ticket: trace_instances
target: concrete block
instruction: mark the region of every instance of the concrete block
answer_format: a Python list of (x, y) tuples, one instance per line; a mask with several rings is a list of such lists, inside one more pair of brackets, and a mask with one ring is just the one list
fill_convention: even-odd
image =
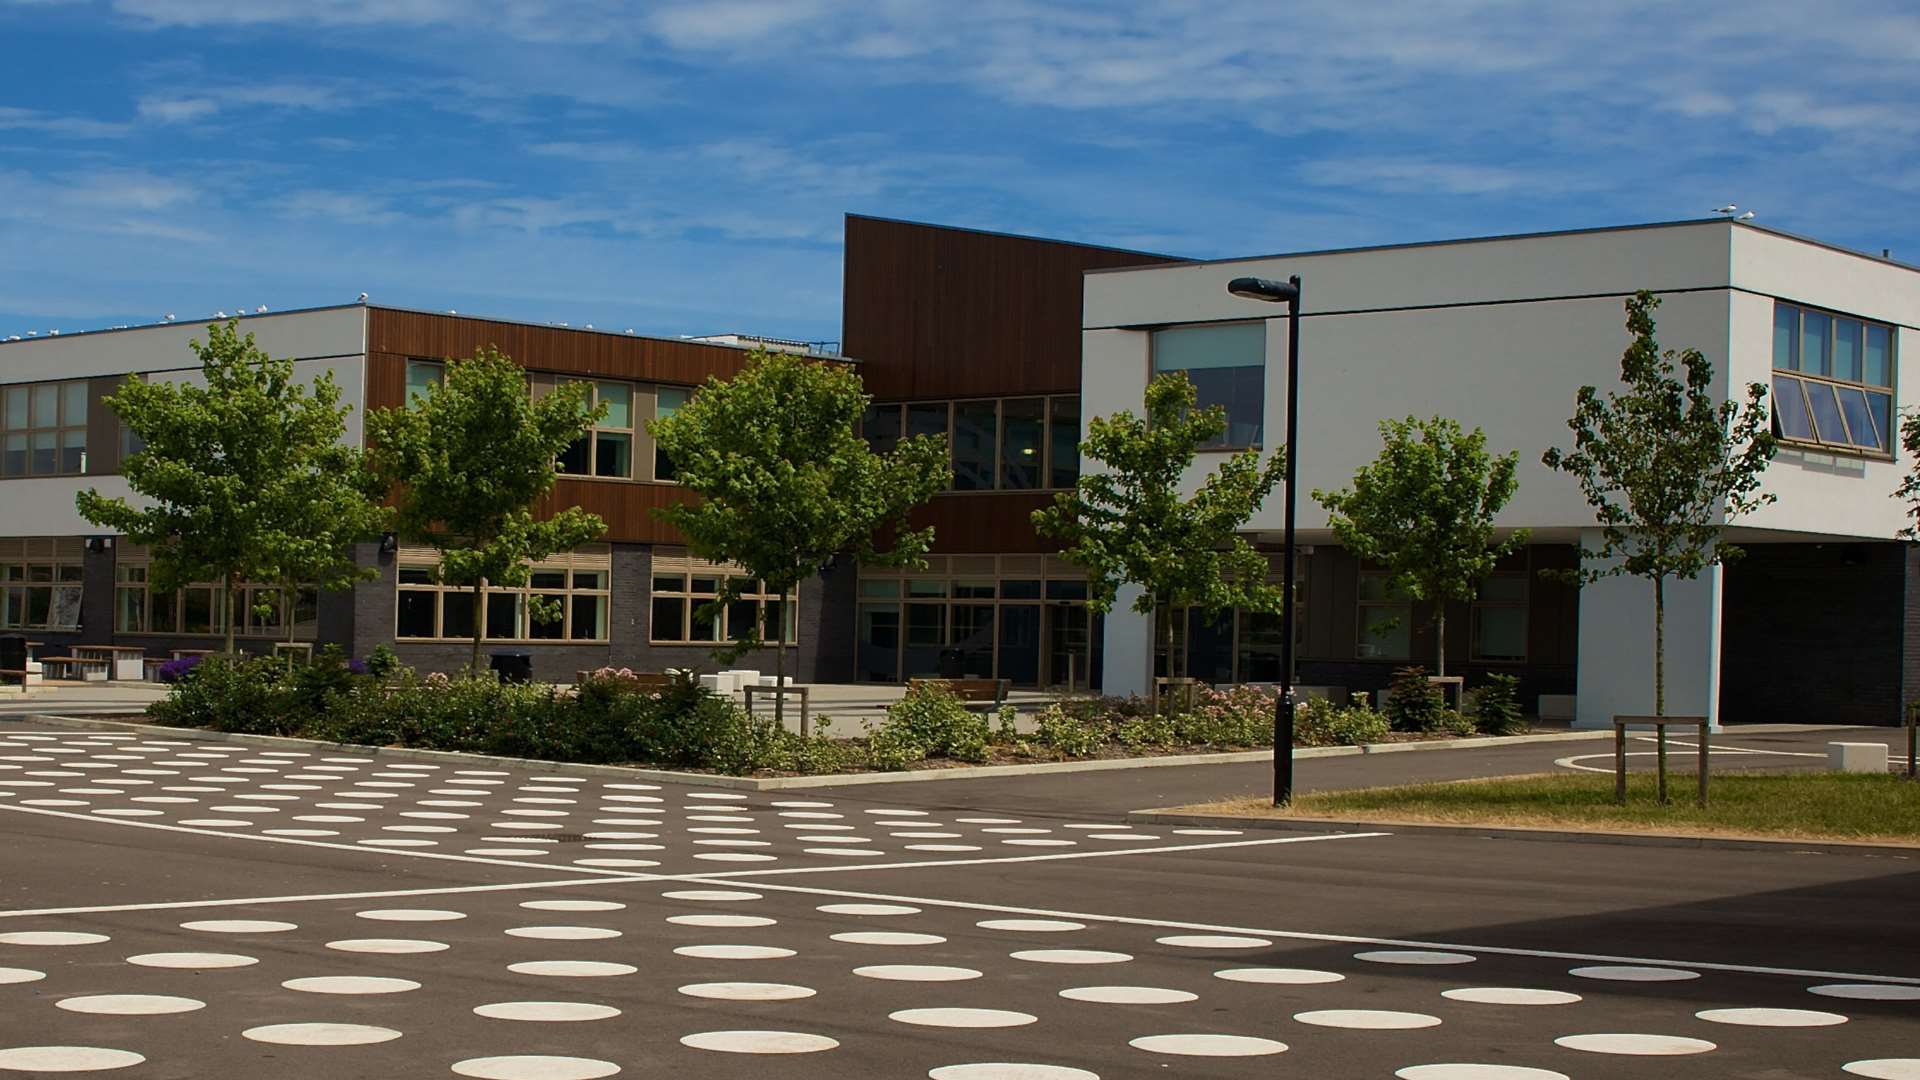
[(1541, 720), (1559, 720), (1572, 721), (1575, 717), (1576, 695), (1556, 695), (1542, 694), (1538, 696), (1537, 711)]
[(717, 694), (731, 694), (735, 688), (733, 677), (725, 673), (719, 674), (703, 674), (699, 676), (700, 686)]
[(1874, 742), (1846, 742), (1836, 741), (1827, 743), (1829, 770), (1837, 772), (1885, 774), (1888, 770), (1888, 750), (1885, 744)]

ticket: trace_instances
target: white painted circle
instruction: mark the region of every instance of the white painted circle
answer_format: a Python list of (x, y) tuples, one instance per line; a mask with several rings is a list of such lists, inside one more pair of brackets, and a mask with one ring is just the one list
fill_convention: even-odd
[(44, 972), (29, 969), (9, 967), (0, 967), (0, 985), (4, 985), (38, 981), (46, 977)]
[(831, 940), (846, 943), (883, 946), (917, 946), (945, 943), (946, 938), (938, 935), (916, 933), (872, 931), (857, 931), (832, 934)]
[(918, 914), (922, 909), (906, 905), (871, 903), (836, 903), (817, 906), (816, 910), (829, 914), (863, 916), (896, 916)]
[(786, 1054), (818, 1052), (833, 1049), (839, 1045), (838, 1041), (824, 1036), (793, 1032), (754, 1030), (735, 1030), (697, 1033), (682, 1037), (679, 1041), (687, 1047), (721, 1052), (757, 1054)]
[(1006, 931), (1043, 933), (1076, 931), (1086, 929), (1085, 924), (1066, 920), (1044, 919), (990, 919), (977, 922), (976, 926), (984, 929)]
[(1181, 1003), (1197, 1000), (1198, 994), (1174, 989), (1138, 986), (1090, 986), (1066, 989), (1059, 992), (1060, 997), (1078, 1001), (1105, 1004), (1168, 1004)]
[(24, 931), (20, 932), (0, 933), (0, 944), (31, 946), (66, 947), (101, 943), (110, 940), (108, 935), (84, 932), (38, 931)]
[(912, 851), (947, 853), (962, 852), (973, 852), (982, 850), (979, 846), (960, 844), (931, 843), (929, 844), (910, 844), (905, 846), (905, 850)]
[(1310, 969), (1261, 967), (1229, 969), (1214, 972), (1214, 977), (1230, 981), (1249, 983), (1286, 985), (1313, 985), (1343, 981), (1346, 977), (1340, 973)]
[(591, 900), (535, 900), (522, 902), (519, 906), (526, 909), (549, 911), (594, 912), (621, 910), (625, 908), (625, 904), (616, 902)]
[(1016, 951), (1010, 954), (1012, 958), (1029, 962), (1059, 964), (1075, 964), (1080, 965), (1118, 963), (1131, 961), (1133, 957), (1126, 953), (1100, 950), (1045, 949)]
[(897, 1022), (920, 1026), (973, 1029), (1019, 1027), (1037, 1022), (1037, 1017), (1027, 1013), (1008, 1010), (949, 1007), (934, 1007), (901, 1010), (890, 1013), (888, 1018)]
[(1369, 962), (1404, 965), (1454, 965), (1474, 962), (1476, 958), (1466, 954), (1427, 950), (1374, 950), (1355, 954), (1355, 959)]
[(1426, 1014), (1387, 1010), (1351, 1009), (1312, 1010), (1294, 1014), (1293, 1020), (1314, 1026), (1361, 1030), (1405, 1030), (1425, 1028), (1441, 1025), (1441, 1019)]
[(664, 892), (662, 896), (669, 899), (710, 902), (724, 902), (758, 900), (763, 898), (763, 894), (734, 890), (679, 890)]
[(1393, 1074), (1402, 1080), (1570, 1080), (1565, 1072), (1554, 1072), (1549, 1068), (1527, 1068), (1522, 1065), (1472, 1065), (1468, 1063), (1448, 1063), (1448, 1065), (1410, 1065)]
[(878, 849), (862, 848), (828, 848), (809, 847), (802, 849), (805, 853), (825, 856), (840, 857), (866, 857), (881, 856), (886, 853)]
[(365, 1045), (386, 1042), (402, 1037), (400, 1031), (379, 1026), (344, 1023), (316, 1022), (266, 1025), (245, 1029), (242, 1036), (253, 1041), (280, 1045), (327, 1046)]
[(1920, 1080), (1920, 1058), (1901, 1058), (1897, 1059), (1876, 1059), (1855, 1061), (1842, 1066), (1842, 1071), (1849, 1074), (1868, 1078), (1872, 1080)]
[(776, 856), (755, 853), (739, 852), (702, 852), (693, 854), (693, 858), (698, 860), (728, 862), (761, 862), (774, 861)]
[(1129, 1040), (1129, 1046), (1154, 1053), (1187, 1056), (1222, 1057), (1259, 1056), (1277, 1054), (1287, 1050), (1286, 1044), (1267, 1039), (1244, 1036), (1213, 1034), (1168, 1034), (1142, 1037)]
[(464, 913), (450, 910), (434, 909), (375, 909), (357, 912), (355, 917), (377, 921), (408, 922), (436, 922), (461, 920), (467, 917)]
[(408, 954), (437, 952), (446, 950), (451, 947), (446, 943), (414, 939), (371, 938), (367, 939), (344, 939), (326, 943), (327, 948), (346, 952), (388, 954)]
[(72, 997), (59, 1000), (54, 1004), (61, 1009), (80, 1013), (110, 1015), (157, 1015), (190, 1012), (205, 1008), (205, 1002), (192, 998), (161, 995), (127, 994), (104, 994)]
[(1696, 1018), (1710, 1022), (1740, 1026), (1793, 1028), (1834, 1026), (1848, 1022), (1848, 1017), (1839, 1014), (1823, 1011), (1782, 1008), (1722, 1008), (1696, 1012)]
[(796, 955), (795, 950), (770, 946), (736, 945), (695, 945), (678, 947), (673, 950), (675, 954), (694, 958), (740, 960), (775, 959), (790, 957)]
[(1100, 1080), (1098, 1074), (1077, 1068), (1031, 1063), (971, 1063), (939, 1067), (928, 1071), (929, 1080)]
[(1531, 988), (1507, 987), (1475, 987), (1453, 989), (1441, 992), (1443, 997), (1452, 1000), (1482, 1004), (1528, 1006), (1544, 1006), (1573, 1004), (1583, 1000), (1580, 995), (1566, 992)]
[(1634, 1033), (1600, 1033), (1564, 1036), (1554, 1040), (1556, 1044), (1568, 1049), (1596, 1053), (1637, 1056), (1677, 1056), (1704, 1053), (1717, 1049), (1716, 1044), (1705, 1040), (1676, 1036)]
[(530, 926), (510, 928), (504, 931), (508, 936), (544, 940), (603, 940), (622, 936), (622, 932), (607, 927), (557, 926)]
[(1827, 997), (1854, 1000), (1913, 1001), (1920, 1000), (1920, 986), (1865, 983), (1855, 984), (1826, 984), (1809, 988), (1810, 993)]
[(620, 963), (592, 961), (561, 961), (529, 961), (510, 964), (508, 970), (520, 974), (561, 977), (606, 977), (633, 974), (638, 970), (636, 966)]
[(143, 954), (128, 957), (126, 962), (139, 966), (174, 969), (199, 970), (232, 968), (250, 966), (259, 962), (257, 958), (236, 954), (189, 952), (164, 952)]
[(353, 995), (362, 994), (383, 994), (405, 992), (420, 988), (421, 983), (410, 980), (397, 978), (366, 976), (321, 976), (290, 979), (280, 983), (283, 988), (310, 993)]
[(756, 916), (708, 914), (673, 915), (665, 920), (671, 924), (706, 927), (731, 928), (749, 928), (776, 925), (777, 919)]
[(218, 933), (277, 933), (298, 930), (297, 924), (282, 921), (268, 920), (201, 920), (180, 923), (182, 929), (201, 932)]
[(1054, 847), (1077, 846), (1077, 841), (1063, 839), (1045, 838), (1015, 838), (1003, 841), (1005, 845), (1016, 846), (1041, 847)]
[(854, 974), (864, 977), (892, 981), (928, 982), (966, 981), (983, 977), (981, 972), (970, 968), (934, 965), (869, 965), (853, 969)]
[(706, 999), (741, 1001), (778, 1001), (802, 999), (815, 996), (816, 992), (813, 988), (789, 984), (750, 982), (715, 982), (685, 985), (678, 988), (678, 992), (688, 996)]
[(595, 1059), (542, 1055), (513, 1055), (463, 1060), (451, 1065), (453, 1074), (478, 1080), (597, 1080), (619, 1074), (621, 1067), (611, 1062)]
[(1628, 965), (1594, 965), (1570, 969), (1569, 974), (1583, 978), (1608, 981), (1641, 982), (1671, 982), (1692, 980), (1700, 977), (1698, 973), (1674, 968)]
[(1232, 935), (1174, 935), (1156, 939), (1156, 943), (1181, 948), (1204, 949), (1216, 950), (1221, 949), (1253, 948), (1270, 947), (1273, 942), (1262, 938)]
[(654, 867), (660, 865), (657, 861), (627, 858), (591, 858), (573, 860), (573, 864), (579, 866), (603, 868), (637, 868)]
[(477, 1006), (472, 1010), (476, 1015), (493, 1019), (538, 1022), (576, 1022), (606, 1019), (621, 1015), (621, 1009), (599, 1004), (574, 1002), (523, 1001), (494, 1003)]
[(146, 1060), (142, 1055), (128, 1051), (104, 1048), (68, 1046), (32, 1046), (0, 1049), (0, 1070), (42, 1073), (100, 1071), (123, 1068), (142, 1063)]

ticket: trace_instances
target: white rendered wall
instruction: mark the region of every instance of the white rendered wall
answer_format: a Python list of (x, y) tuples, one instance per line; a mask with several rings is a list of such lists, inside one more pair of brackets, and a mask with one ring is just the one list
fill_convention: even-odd
[[(1613, 715), (1654, 715), (1654, 599), (1651, 581), (1623, 575), (1584, 586), (1580, 592), (1576, 713), (1575, 727), (1610, 729)], [(1665, 714), (1705, 716), (1717, 727), (1723, 571), (1716, 566), (1690, 581), (1667, 580), (1665, 591)], [(1582, 535), (1581, 546), (1595, 550), (1601, 541), (1596, 529)]]
[(1127, 585), (1119, 588), (1113, 609), (1104, 619), (1103, 651), (1103, 694), (1119, 696), (1133, 695), (1148, 696), (1153, 665), (1153, 624), (1151, 619), (1132, 610), (1132, 606), (1143, 593), (1137, 585)]
[[(187, 342), (206, 338), (205, 324), (176, 324), (0, 344), (0, 384), (140, 373), (155, 381), (202, 382), (197, 362)], [(309, 383), (331, 370), (341, 390), (340, 401), (349, 407), (344, 442), (360, 445), (365, 403), (364, 308), (349, 308), (247, 317), (241, 324), (271, 356), (316, 357), (295, 360), (295, 378)], [(0, 537), (97, 535), (101, 530), (81, 517), (76, 510), (76, 495), (87, 488), (139, 502), (120, 475), (0, 479)]]

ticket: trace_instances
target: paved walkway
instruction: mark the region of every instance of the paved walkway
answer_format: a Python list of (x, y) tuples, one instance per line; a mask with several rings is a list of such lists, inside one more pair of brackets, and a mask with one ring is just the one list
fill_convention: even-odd
[[(669, 1075), (764, 1080), (773, 1053), (781, 1076), (1025, 1080), (1300, 1076), (1491, 1080), (1651, 1076), (1644, 1054), (1687, 1056), (1661, 1076), (1840, 1076), (1843, 1064), (1912, 1058), (1920, 1040), (1920, 926), (1884, 916), (1908, 907), (1917, 875), (1902, 861), (1357, 834), (1280, 838), (1213, 829), (1130, 829), (1106, 812), (1063, 817), (1018, 810), (1018, 794), (970, 802), (951, 783), (762, 795), (571, 776), (566, 769), (488, 769), (0, 723), (0, 1070), (112, 1071), (121, 1077), (484, 1077), (523, 1080)], [(1855, 1075), (1909, 1077), (1912, 1062), (1856, 1067)], [(952, 803), (935, 811), (918, 798), (939, 790)]]

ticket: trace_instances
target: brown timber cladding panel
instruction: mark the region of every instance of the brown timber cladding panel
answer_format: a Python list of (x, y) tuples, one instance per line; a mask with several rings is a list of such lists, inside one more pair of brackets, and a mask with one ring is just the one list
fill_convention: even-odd
[(1051, 494), (998, 492), (993, 494), (939, 495), (914, 511), (910, 519), (913, 528), (935, 527), (933, 552), (943, 554), (1053, 553), (1059, 550), (1058, 544), (1037, 534), (1031, 522), (1031, 512), (1051, 504)]
[(1080, 386), (1081, 276), (1085, 270), (1183, 261), (1166, 256), (848, 215), (846, 223), (842, 345), (846, 355), (860, 358), (868, 392), (883, 400), (1077, 392)]
[[(735, 347), (637, 337), (596, 331), (526, 325), (455, 316), (375, 308), (369, 310), (368, 353), (430, 359), (467, 358), (489, 344), (529, 369), (600, 376), (616, 379), (698, 385), (711, 376), (730, 377), (743, 367), (748, 353)], [(398, 394), (390, 400), (372, 400), (374, 379), (369, 373), (370, 407), (399, 404)]]

